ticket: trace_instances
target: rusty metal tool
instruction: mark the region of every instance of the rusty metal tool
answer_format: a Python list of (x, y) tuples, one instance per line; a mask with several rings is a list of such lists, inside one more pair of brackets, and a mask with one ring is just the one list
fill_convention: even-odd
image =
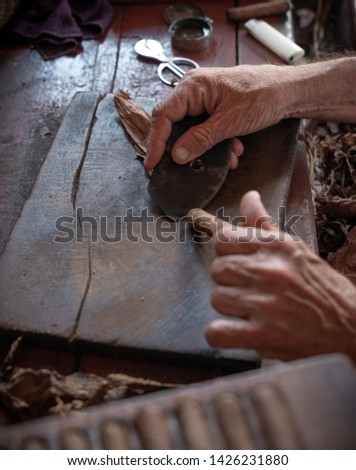
[(154, 170), (149, 182), (148, 189), (149, 193), (160, 208), (168, 217), (177, 220), (185, 216), (190, 209), (197, 207), (203, 208), (207, 206), (221, 188), (228, 174), (231, 150), (230, 139), (221, 142), (205, 153), (188, 164), (182, 165), (175, 163), (171, 157), (171, 151), (174, 144), (181, 135), (192, 126), (202, 123), (208, 118), (208, 113), (197, 117), (187, 117), (173, 125), (164, 155)]

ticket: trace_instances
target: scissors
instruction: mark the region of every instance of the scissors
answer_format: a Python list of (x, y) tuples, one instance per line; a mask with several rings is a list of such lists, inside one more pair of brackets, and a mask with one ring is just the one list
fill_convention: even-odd
[(165, 77), (163, 72), (168, 69), (175, 74), (178, 78), (182, 78), (186, 71), (177, 65), (187, 65), (195, 68), (199, 68), (199, 64), (192, 59), (181, 57), (173, 57), (172, 59), (168, 59), (164, 54), (162, 45), (157, 40), (147, 39), (139, 40), (135, 45), (135, 52), (142, 57), (154, 59), (161, 63), (158, 67), (158, 75), (162, 82), (173, 87), (177, 84), (177, 80), (169, 80)]

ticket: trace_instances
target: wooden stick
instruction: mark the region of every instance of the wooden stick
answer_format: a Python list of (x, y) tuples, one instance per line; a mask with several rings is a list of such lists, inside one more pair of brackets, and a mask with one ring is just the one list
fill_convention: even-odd
[(290, 9), (293, 7), (293, 6), (290, 0), (274, 0), (270, 1), (241, 7), (231, 8), (227, 10), (227, 16), (228, 20), (233, 21), (239, 21), (254, 18), (269, 16), (286, 13)]

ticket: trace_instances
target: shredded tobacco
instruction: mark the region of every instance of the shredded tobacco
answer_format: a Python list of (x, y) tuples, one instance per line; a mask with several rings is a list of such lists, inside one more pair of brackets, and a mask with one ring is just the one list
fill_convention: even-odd
[(317, 124), (314, 131), (306, 133), (307, 153), (310, 170), (310, 175), (315, 208), (315, 218), (317, 230), (320, 255), (324, 258), (337, 270), (348, 277), (352, 282), (356, 282), (356, 233), (355, 229), (356, 209), (356, 125), (329, 122)]
[(151, 392), (173, 388), (177, 386), (176, 384), (163, 383), (143, 378), (139, 378), (117, 373), (110, 374), (105, 377), (87, 373), (77, 372), (65, 376), (60, 374), (56, 370), (24, 368), (16, 366), (14, 362), (14, 356), (22, 338), (18, 338), (12, 345), (4, 361), (0, 378), (0, 403), (6, 410), (7, 414), (12, 421), (21, 421), (50, 415), (61, 414), (71, 411), (77, 411), (91, 406), (116, 400), (140, 395)]

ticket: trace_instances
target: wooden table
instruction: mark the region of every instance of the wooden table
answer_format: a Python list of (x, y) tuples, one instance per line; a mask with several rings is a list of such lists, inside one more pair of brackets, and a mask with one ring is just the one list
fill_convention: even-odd
[[(83, 52), (75, 57), (64, 57), (45, 63), (37, 52), (14, 43), (1, 42), (0, 104), (1, 108), (0, 133), (0, 171), (2, 183), (0, 197), (0, 252), (6, 253), (7, 244), (26, 201), (30, 197), (34, 184), (69, 104), (77, 91), (98, 92), (104, 95), (122, 88), (135, 98), (149, 97), (157, 100), (163, 98), (171, 90), (159, 81), (156, 72), (156, 65), (144, 60), (138, 60), (133, 50), (134, 43), (140, 38), (151, 37), (161, 41), (167, 54), (173, 53), (162, 14), (169, 2), (138, 4), (132, 3), (116, 4), (113, 24), (103, 41), (85, 41)], [(62, 373), (69, 373), (76, 370), (98, 373), (102, 375), (118, 371), (167, 381), (194, 382), (226, 373), (220, 369), (208, 369), (171, 363), (167, 364), (163, 359), (153, 362), (114, 353), (109, 358), (68, 349), (64, 352), (58, 344), (55, 348), (26, 340), (16, 354), (16, 362), (24, 366), (53, 368)], [(209, 50), (203, 53), (188, 55), (204, 66), (231, 66), (237, 63), (257, 63), (272, 62), (279, 63), (279, 59), (249, 37), (241, 25), (237, 27), (225, 20), (225, 10), (235, 4), (231, 1), (203, 1), (198, 3), (214, 21), (214, 41)], [(311, 215), (311, 200), (305, 156), (301, 153), (296, 160), (288, 204), (289, 213), (300, 213), (304, 217), (298, 225), (299, 235), (315, 250), (315, 236)], [(288, 16), (279, 16), (268, 20), (284, 32), (288, 32), (291, 22)], [(0, 352), (4, 356), (12, 339), (3, 330), (0, 346)], [(252, 2), (239, 0), (240, 5)]]

